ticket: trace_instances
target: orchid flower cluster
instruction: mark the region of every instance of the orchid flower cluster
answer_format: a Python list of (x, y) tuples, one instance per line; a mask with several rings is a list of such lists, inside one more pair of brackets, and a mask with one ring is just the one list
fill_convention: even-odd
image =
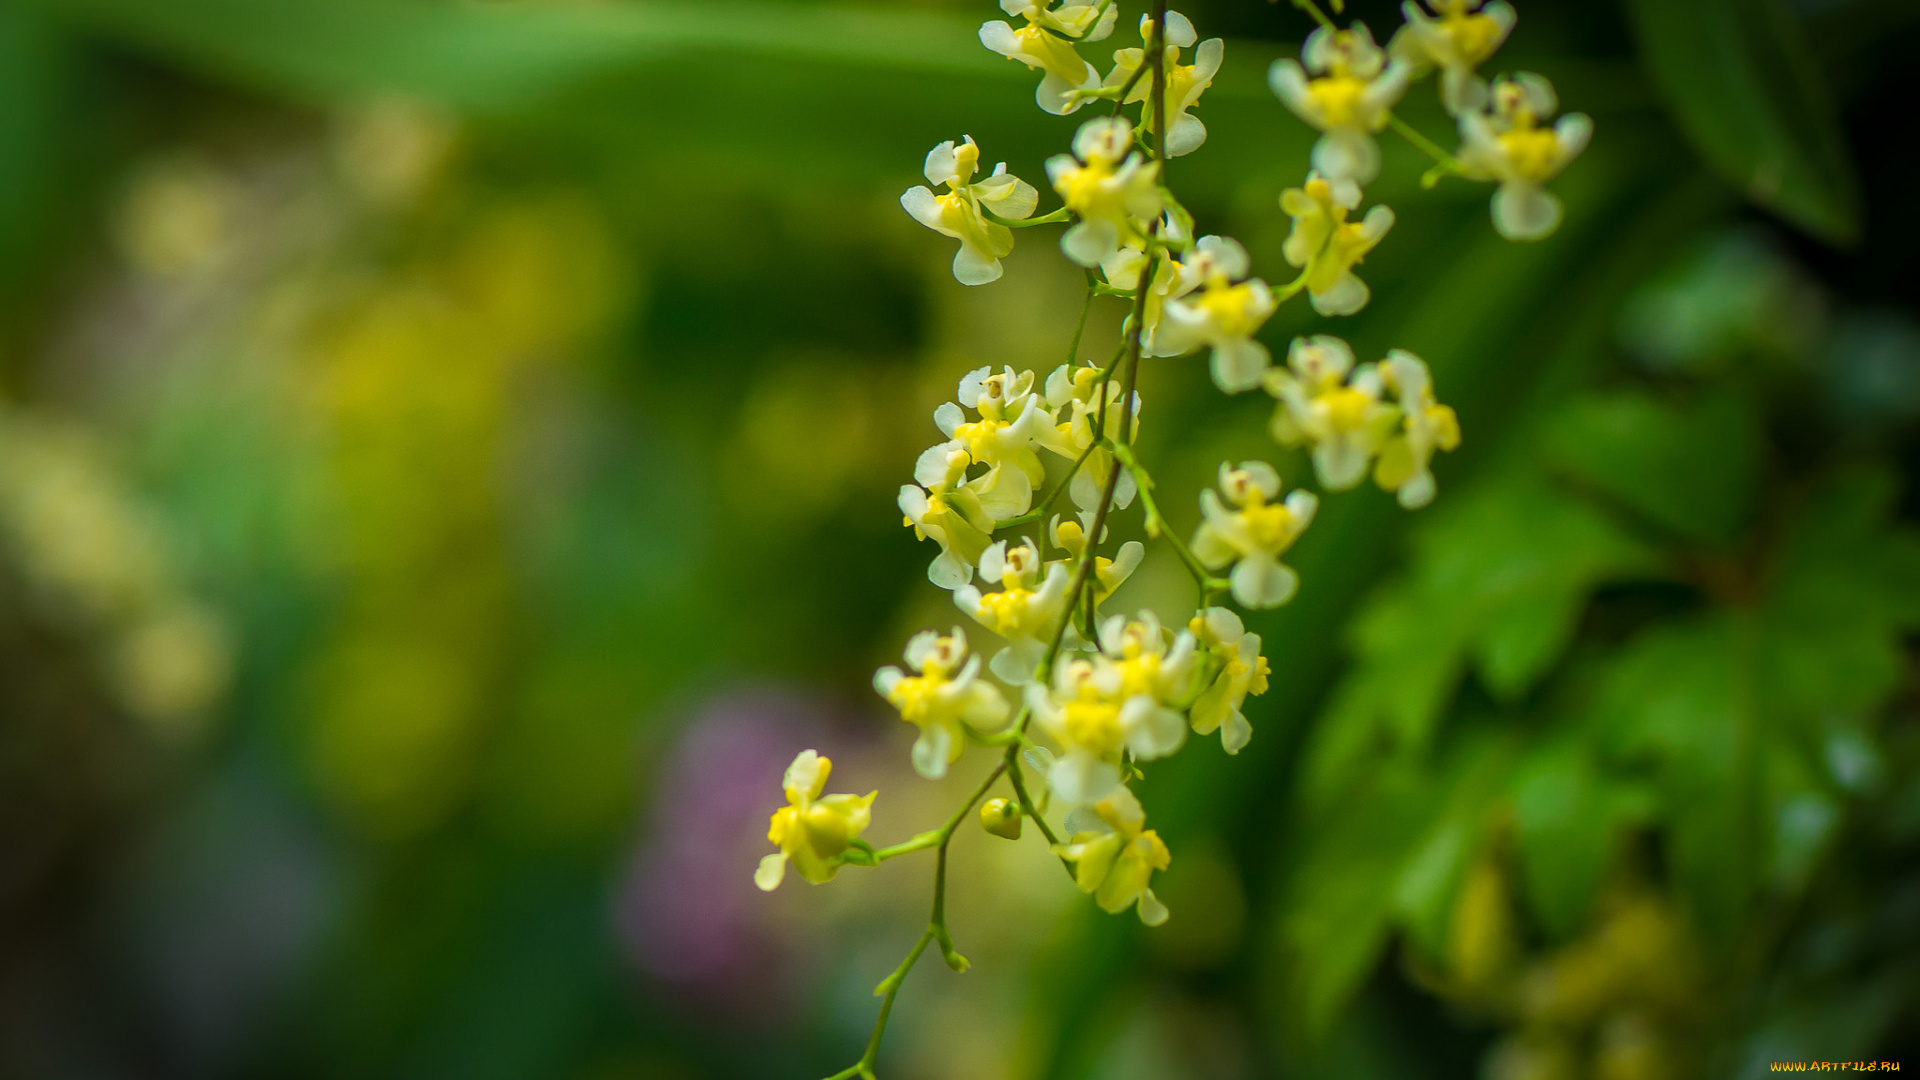
[[(1292, 227), (1279, 253), (1295, 274), (1278, 287), (1255, 275), (1249, 251), (1230, 237), (1199, 233), (1167, 179), (1170, 161), (1202, 149), (1209, 132), (1194, 110), (1222, 66), (1225, 45), (1158, 0), (1137, 24), (1142, 46), (1113, 50), (1105, 73), (1090, 57), (1120, 24), (1118, 0), (1000, 0), (1010, 21), (987, 21), (978, 34), (985, 47), (1041, 74), (1035, 100), (1054, 116), (1096, 109), (1043, 169), (1059, 208), (1040, 214), (1040, 190), (999, 164), (983, 175), (981, 148), (969, 137), (936, 145), (900, 204), (918, 223), (958, 242), (952, 273), (966, 286), (998, 280), (1018, 229), (1062, 223), (1059, 248), (1090, 283), (1065, 362), (1048, 373), (980, 366), (932, 416), (942, 439), (921, 454), (897, 501), (905, 527), (937, 549), (927, 577), (950, 594), (965, 622), (916, 635), (873, 685), (917, 734), (910, 756), (916, 772), (937, 781), (973, 746), (996, 753), (999, 761), (943, 826), (882, 849), (861, 840), (875, 795), (824, 794), (831, 763), (808, 749), (793, 762), (756, 882), (772, 890), (790, 863), (810, 883), (924, 849), (937, 852), (932, 917), (902, 963), (877, 989), (882, 1009), (864, 1056), (837, 1078), (870, 1077), (899, 983), (931, 944), (963, 971), (945, 923), (946, 849), (975, 806), (986, 832), (1015, 840), (1030, 820), (1080, 889), (1109, 913), (1132, 909), (1150, 926), (1170, 917), (1151, 884), (1172, 860), (1133, 789), (1149, 765), (1217, 732), (1226, 754), (1238, 754), (1254, 735), (1244, 703), (1268, 689), (1271, 663), (1235, 608), (1266, 611), (1289, 603), (1301, 584), (1285, 556), (1314, 521), (1320, 496), (1286, 487), (1267, 461), (1222, 462), (1216, 488), (1199, 494), (1199, 525), (1188, 541), (1169, 529), (1135, 448), (1143, 408), (1136, 381), (1142, 363), (1207, 353), (1212, 381), (1228, 395), (1262, 390), (1276, 401), (1271, 431), (1281, 446), (1305, 448), (1322, 492), (1350, 490), (1369, 477), (1412, 510), (1435, 498), (1434, 455), (1460, 445), (1457, 416), (1437, 399), (1429, 367), (1404, 348), (1363, 364), (1341, 338), (1324, 334), (1294, 339), (1279, 365), (1259, 334), (1279, 306), (1303, 294), (1315, 313), (1334, 318), (1363, 310), (1371, 292), (1355, 271), (1395, 224), (1389, 207), (1360, 208), (1383, 163), (1376, 136), (1390, 127), (1436, 161), (1424, 183), (1450, 176), (1495, 183), (1493, 225), (1508, 239), (1540, 240), (1560, 223), (1562, 205), (1544, 186), (1584, 148), (1592, 124), (1576, 113), (1548, 126), (1558, 104), (1547, 80), (1528, 73), (1488, 81), (1478, 73), (1515, 26), (1506, 0), (1408, 0), (1405, 23), (1382, 50), (1363, 24), (1340, 27), (1312, 0), (1292, 0), (1317, 22), (1300, 59), (1275, 62), (1268, 81), (1283, 105), (1321, 133), (1304, 179), (1278, 196)], [(1194, 578), (1198, 603), (1170, 623), (1152, 610), (1104, 610), (1147, 553), (1140, 540), (1111, 544), (1108, 527), (1138, 502), (1148, 540), (1166, 543)], [(1461, 137), (1458, 155), (1447, 152), (1392, 113), (1411, 84), (1432, 73)], [(1126, 302), (1120, 347), (1105, 361), (1080, 357), (1089, 311), (1102, 295)]]

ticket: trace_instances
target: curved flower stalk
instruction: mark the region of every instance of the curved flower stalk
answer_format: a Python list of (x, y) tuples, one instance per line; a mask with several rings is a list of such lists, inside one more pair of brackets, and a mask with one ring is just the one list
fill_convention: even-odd
[(1429, 15), (1419, 0), (1405, 0), (1402, 6), (1406, 22), (1389, 43), (1390, 54), (1407, 64), (1414, 78), (1438, 69), (1441, 101), (1448, 112), (1455, 115), (1483, 108), (1488, 98), (1488, 83), (1476, 73), (1479, 66), (1489, 60), (1511, 32), (1518, 15), (1507, 0), (1423, 0), (1433, 13)]
[(1145, 829), (1145, 811), (1130, 791), (1122, 786), (1095, 804), (1086, 828), (1075, 832), (1065, 844), (1056, 845), (1054, 851), (1072, 865), (1075, 883), (1082, 891), (1091, 894), (1102, 909), (1114, 915), (1135, 906), (1141, 922), (1149, 926), (1162, 925), (1170, 914), (1150, 888), (1151, 874), (1169, 868), (1172, 855), (1154, 830)]
[(1002, 0), (1001, 8), (1009, 14), (1029, 20), (1018, 30), (1005, 21), (989, 21), (980, 26), (979, 39), (989, 50), (1043, 72), (1043, 79), (1036, 91), (1036, 101), (1044, 111), (1061, 116), (1078, 110), (1102, 85), (1098, 71), (1074, 49), (1075, 40), (1099, 41), (1110, 34), (1119, 10), (1111, 4), (1072, 4), (1050, 9), (1045, 4), (1031, 0)]
[(1269, 71), (1269, 87), (1297, 116), (1324, 133), (1312, 152), (1313, 167), (1326, 177), (1367, 185), (1379, 175), (1380, 151), (1374, 135), (1386, 127), (1392, 109), (1406, 89), (1412, 70), (1402, 62), (1389, 63), (1364, 24), (1356, 23), (1349, 30), (1324, 26), (1308, 37), (1301, 53), (1306, 66), (1289, 58), (1276, 61)]
[(1359, 222), (1348, 222), (1348, 214), (1360, 204), (1360, 188), (1350, 180), (1331, 181), (1311, 172), (1302, 187), (1283, 191), (1280, 206), (1294, 221), (1282, 251), (1289, 264), (1302, 268), (1302, 281), (1315, 311), (1324, 316), (1352, 315), (1363, 309), (1370, 300), (1370, 289), (1352, 270), (1382, 240), (1395, 222), (1394, 212), (1386, 206), (1375, 206)]
[(930, 779), (940, 779), (964, 751), (969, 732), (994, 732), (1004, 727), (1010, 716), (1009, 704), (999, 688), (979, 678), (980, 657), (969, 655), (965, 633), (957, 626), (945, 637), (928, 630), (915, 635), (907, 644), (904, 657), (912, 676), (896, 667), (883, 667), (875, 675), (874, 688), (909, 722), (921, 729), (911, 757), (917, 772)]
[[(1045, 378), (1004, 365), (974, 369), (933, 417), (945, 440), (922, 453), (899, 501), (908, 526), (941, 547), (928, 579), (952, 592), (956, 607), (1004, 641), (984, 667), (960, 630), (917, 634), (901, 667), (882, 667), (873, 685), (919, 733), (911, 757), (919, 774), (939, 779), (970, 744), (994, 747), (1001, 758), (941, 826), (881, 849), (859, 840), (870, 800), (821, 795), (826, 764), (796, 765), (760, 878), (773, 882), (790, 861), (810, 880), (922, 851), (934, 851), (932, 907), (925, 929), (879, 988), (880, 1012), (862, 1058), (832, 1080), (874, 1080), (878, 1050), (900, 983), (931, 945), (956, 972), (966, 970), (945, 923), (947, 850), (962, 822), (976, 815), (985, 834), (1016, 840), (1031, 822), (1080, 888), (1110, 913), (1132, 908), (1151, 926), (1170, 918), (1150, 883), (1172, 858), (1128, 784), (1200, 734), (1237, 754), (1253, 736), (1246, 705), (1273, 681), (1263, 642), (1234, 609), (1277, 608), (1296, 594), (1300, 575), (1283, 560), (1317, 513), (1318, 495), (1283, 491), (1279, 474), (1263, 461), (1221, 465), (1219, 490), (1200, 493), (1201, 523), (1188, 543), (1170, 527), (1139, 445), (1141, 363), (1209, 348), (1212, 380), (1229, 394), (1263, 386), (1277, 401), (1271, 431), (1283, 444), (1308, 446), (1321, 488), (1339, 492), (1372, 477), (1411, 510), (1435, 498), (1432, 457), (1460, 443), (1458, 418), (1436, 399), (1428, 368), (1405, 349), (1362, 365), (1339, 337), (1297, 337), (1279, 368), (1260, 336), (1271, 314), (1301, 293), (1320, 316), (1351, 315), (1370, 301), (1356, 269), (1394, 227), (1394, 211), (1378, 205), (1354, 219), (1382, 162), (1374, 136), (1389, 127), (1437, 162), (1422, 182), (1460, 175), (1503, 182), (1493, 213), (1504, 234), (1532, 235), (1560, 209), (1540, 186), (1585, 144), (1584, 117), (1541, 128), (1554, 105), (1543, 81), (1505, 79), (1486, 94), (1491, 112), (1460, 111), (1465, 151), (1456, 159), (1391, 112), (1411, 79), (1439, 71), (1443, 98), (1458, 106), (1480, 99), (1478, 69), (1514, 26), (1507, 0), (1409, 2), (1391, 63), (1363, 26), (1339, 27), (1314, 0), (1292, 0), (1318, 23), (1299, 62), (1274, 64), (1269, 81), (1291, 109), (1322, 132), (1306, 179), (1279, 199), (1292, 224), (1280, 254), (1298, 277), (1269, 287), (1240, 243), (1199, 233), (1166, 174), (1170, 160), (1201, 148), (1208, 134), (1191, 109), (1219, 71), (1224, 49), (1158, 0), (1140, 23), (1144, 47), (1116, 51), (1113, 71), (1102, 80), (1075, 48), (1106, 36), (1120, 17), (1118, 0), (1051, 5), (1040, 0), (1001, 0), (1022, 27), (990, 21), (980, 35), (990, 48), (1045, 72), (1037, 98), (1046, 111), (1065, 114), (1100, 99), (1114, 114), (1084, 123), (1045, 169), (1062, 207), (1038, 215), (1037, 194), (1001, 169), (978, 181), (978, 150), (970, 140), (938, 146), (924, 168), (930, 184), (902, 201), (918, 220), (961, 240), (957, 278), (988, 281), (1017, 229), (1065, 223), (1060, 250), (1084, 271), (1088, 289), (1063, 362)], [(1164, 544), (1192, 578), (1197, 603), (1171, 620), (1149, 609), (1121, 616), (1103, 608), (1142, 563), (1149, 543)], [(1102, 296), (1125, 301), (1118, 349), (1103, 363), (1082, 357), (1083, 336)], [(1110, 536), (1119, 513), (1139, 507), (1146, 542)]]
[(1104, 118), (1083, 124), (1072, 142), (1073, 153), (1054, 156), (1047, 161), (1045, 170), (1066, 208), (1080, 219), (1060, 238), (1063, 252), (1082, 267), (1097, 267), (1117, 255), (1123, 246), (1145, 247), (1145, 233), (1140, 222), (1159, 218), (1165, 205), (1159, 183), (1160, 167), (1133, 150), (1133, 126), (1121, 118)]
[(970, 180), (978, 168), (979, 150), (969, 135), (960, 145), (950, 141), (941, 143), (928, 154), (923, 171), (930, 184), (947, 186), (947, 194), (937, 196), (928, 186), (913, 187), (901, 196), (901, 205), (917, 221), (938, 233), (961, 240), (953, 265), (954, 276), (964, 285), (982, 285), (999, 279), (1004, 271), (999, 260), (1011, 252), (1014, 243), (1010, 228), (987, 220), (982, 209), (1003, 218), (1019, 220), (1032, 216), (1039, 196), (1032, 186), (1006, 173), (1005, 163), (996, 164), (993, 174), (977, 183)]
[[(1191, 22), (1178, 12), (1168, 11), (1163, 54), (1167, 134), (1166, 151), (1169, 158), (1184, 156), (1198, 150), (1208, 135), (1203, 122), (1188, 113), (1211, 83), (1224, 59), (1224, 40), (1216, 37), (1198, 43), (1191, 66), (1178, 64), (1180, 50), (1195, 46), (1199, 38)], [(1121, 100), (1124, 105), (1146, 100), (1154, 83), (1139, 76), (1148, 50), (1129, 48), (1114, 52), (1114, 66), (1102, 86), (1117, 93), (1130, 86)], [(1141, 41), (1151, 43), (1155, 32), (1152, 16), (1143, 16), (1140, 25)], [(1154, 132), (1158, 122), (1150, 112), (1144, 119), (1146, 132)]]
[(1189, 628), (1218, 669), (1192, 706), (1190, 720), (1193, 733), (1204, 736), (1219, 730), (1225, 752), (1236, 755), (1251, 739), (1252, 729), (1242, 710), (1246, 697), (1263, 695), (1268, 688), (1270, 668), (1267, 658), (1261, 654), (1261, 637), (1245, 630), (1241, 617), (1225, 607), (1210, 607), (1194, 615)]
[(1511, 240), (1538, 240), (1551, 234), (1558, 226), (1564, 213), (1560, 200), (1543, 187), (1584, 150), (1592, 135), (1592, 122), (1585, 114), (1574, 113), (1561, 117), (1551, 128), (1540, 125), (1556, 111), (1558, 102), (1550, 83), (1542, 76), (1526, 73), (1500, 80), (1492, 89), (1491, 111), (1463, 113), (1459, 121), (1462, 146), (1459, 156), (1462, 174), (1470, 179), (1498, 181), (1499, 185), (1490, 206), (1497, 231)]
[(782, 882), (789, 859), (804, 880), (817, 885), (833, 879), (841, 863), (840, 858), (870, 822), (870, 808), (878, 792), (863, 797), (844, 794), (821, 796), (831, 770), (831, 761), (810, 749), (799, 753), (786, 771), (782, 784), (789, 804), (773, 813), (767, 838), (782, 850), (763, 858), (754, 876), (755, 884), (764, 891), (772, 891)]
[(1192, 544), (1194, 554), (1206, 566), (1216, 569), (1232, 565), (1231, 590), (1234, 600), (1247, 608), (1260, 609), (1278, 607), (1290, 601), (1298, 588), (1298, 574), (1279, 560), (1311, 523), (1319, 502), (1310, 492), (1296, 491), (1279, 503), (1280, 475), (1267, 462), (1243, 462), (1237, 469), (1223, 463), (1220, 470), (1220, 494), (1210, 489), (1200, 494), (1203, 519)]

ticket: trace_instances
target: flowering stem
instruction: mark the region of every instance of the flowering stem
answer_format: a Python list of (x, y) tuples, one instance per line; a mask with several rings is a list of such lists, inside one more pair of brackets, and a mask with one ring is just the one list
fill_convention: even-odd
[(831, 1076), (826, 1080), (851, 1080), (856, 1077), (873, 1080), (873, 1068), (898, 990), (930, 943), (938, 943), (947, 965), (957, 972), (964, 972), (969, 964), (954, 948), (945, 920), (945, 890), (948, 847), (956, 829), (990, 788), (1008, 770), (1008, 762), (1003, 760), (983, 781), (957, 811), (939, 829), (923, 834), (894, 847), (874, 852), (880, 858), (899, 847), (899, 854), (934, 846), (937, 854), (933, 902), (928, 924), (900, 965), (875, 988), (875, 994), (883, 999), (873, 1032), (859, 1062)]

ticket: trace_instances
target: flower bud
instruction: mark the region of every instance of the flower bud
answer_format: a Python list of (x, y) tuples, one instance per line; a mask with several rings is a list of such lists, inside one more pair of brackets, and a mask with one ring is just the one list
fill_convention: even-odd
[(986, 831), (1009, 840), (1016, 840), (1020, 838), (1023, 826), (1021, 810), (1017, 804), (1005, 798), (995, 798), (983, 803), (980, 812), (981, 824)]

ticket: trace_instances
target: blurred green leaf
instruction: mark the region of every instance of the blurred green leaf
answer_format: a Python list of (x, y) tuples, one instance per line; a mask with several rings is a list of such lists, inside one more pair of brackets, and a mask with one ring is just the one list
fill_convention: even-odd
[(1653, 551), (1614, 525), (1604, 514), (1524, 471), (1497, 475), (1438, 510), (1415, 539), (1416, 553), (1408, 578), (1380, 593), (1355, 619), (1355, 665), (1340, 685), (1310, 754), (1306, 780), (1310, 804), (1325, 805), (1336, 796), (1354, 768), (1382, 750), (1417, 753), (1430, 742), (1470, 657), (1488, 690), (1498, 698), (1512, 700), (1529, 690), (1565, 652), (1591, 591), (1602, 583), (1657, 575), (1660, 563)]
[(1896, 493), (1892, 476), (1881, 470), (1859, 470), (1837, 476), (1814, 491), (1796, 518), (1779, 563), (1766, 608), (1765, 671), (1771, 707), (1802, 721), (1818, 721), (1827, 713), (1859, 714), (1879, 704), (1897, 685), (1905, 666), (1903, 633), (1920, 625), (1920, 532), (1892, 527)]
[(1730, 392), (1716, 392), (1691, 402), (1669, 402), (1645, 393), (1631, 391), (1580, 399), (1568, 407), (1551, 429), (1546, 448), (1553, 465), (1611, 500), (1687, 540), (1714, 545), (1730, 542), (1747, 522), (1756, 496), (1761, 437), (1760, 420), (1752, 400)]
[(1568, 936), (1583, 923), (1609, 869), (1619, 806), (1582, 750), (1569, 746), (1542, 752), (1520, 769), (1512, 796), (1521, 876), (1527, 898), (1549, 934)]
[(322, 100), (406, 93), (458, 108), (492, 109), (529, 104), (587, 78), (685, 55), (732, 53), (815, 60), (893, 71), (928, 71), (1012, 78), (1026, 71), (978, 48), (975, 22), (931, 12), (730, 0), (566, 6), (494, 5), (366, 0), (174, 0), (31, 0), (50, 11), (136, 45), (260, 86)]
[(1841, 244), (1857, 240), (1861, 226), (1857, 182), (1840, 134), (1836, 114), (1800, 29), (1781, 0), (1629, 0), (1626, 7), (1635, 25), (1642, 57), (1682, 128), (1706, 163), (1757, 202), (1818, 236)]
[(1596, 703), (1598, 729), (1612, 735), (1628, 756), (1652, 758), (1664, 792), (1671, 872), (1705, 936), (1723, 945), (1738, 931), (1759, 880), (1763, 842), (1758, 791), (1761, 749), (1755, 714), (1752, 626), (1729, 616), (1717, 614), (1647, 630), (1623, 649), (1600, 689)]

